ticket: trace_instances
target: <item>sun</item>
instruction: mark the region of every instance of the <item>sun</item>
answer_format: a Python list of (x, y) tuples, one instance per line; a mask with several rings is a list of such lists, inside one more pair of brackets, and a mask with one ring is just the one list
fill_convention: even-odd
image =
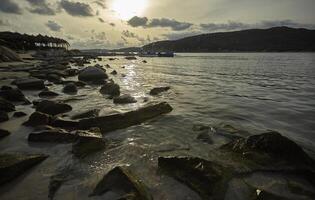
[(112, 10), (115, 11), (120, 19), (127, 20), (133, 17), (133, 16), (137, 16), (142, 15), (146, 8), (148, 3), (148, 0), (113, 0), (112, 5)]

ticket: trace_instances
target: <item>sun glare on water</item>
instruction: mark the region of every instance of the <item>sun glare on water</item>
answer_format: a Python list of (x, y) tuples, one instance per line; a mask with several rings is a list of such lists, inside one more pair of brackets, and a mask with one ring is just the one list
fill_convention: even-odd
[(120, 19), (127, 20), (133, 17), (134, 16), (138, 16), (142, 14), (145, 10), (147, 6), (148, 2), (148, 0), (113, 0), (112, 7), (112, 8), (117, 14)]

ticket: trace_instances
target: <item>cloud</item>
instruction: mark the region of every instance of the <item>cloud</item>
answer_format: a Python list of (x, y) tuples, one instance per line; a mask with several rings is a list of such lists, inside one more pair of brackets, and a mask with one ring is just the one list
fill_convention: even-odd
[(250, 26), (249, 24), (245, 24), (240, 22), (229, 21), (226, 23), (216, 23), (200, 24), (200, 27), (204, 30), (211, 31), (209, 32), (214, 31), (223, 30), (228, 31), (233, 30), (237, 30), (249, 28)]
[(134, 33), (129, 31), (130, 30), (124, 30), (122, 33), (122, 37), (127, 38), (133, 38), (137, 40), (142, 43), (146, 40), (145, 39)]
[(98, 19), (101, 23), (105, 23), (105, 22), (102, 18), (98, 18)]
[(101, 33), (96, 33), (94, 36), (95, 39), (100, 40), (107, 40), (107, 38), (105, 32), (99, 32)]
[(105, 0), (97, 0), (92, 3), (94, 3), (104, 9), (107, 9), (107, 6)]
[(49, 20), (46, 24), (47, 27), (52, 31), (59, 32), (62, 28), (62, 26), (53, 21)]
[(193, 25), (192, 23), (184, 22), (180, 22), (174, 19), (160, 18), (161, 19), (155, 18), (154, 18), (150, 20), (146, 17), (141, 17), (135, 16), (132, 18), (127, 22), (130, 26), (135, 27), (153, 28), (156, 27), (170, 28), (175, 31), (179, 31), (188, 29), (189, 28)]
[(32, 7), (33, 8), (27, 9), (32, 13), (43, 15), (54, 15), (56, 14), (55, 10), (50, 7), (53, 6), (45, 1), (47, 0), (27, 0)]
[(78, 2), (74, 2), (66, 0), (62, 0), (60, 3), (60, 6), (69, 14), (73, 16), (79, 16), (84, 17), (93, 16), (93, 11), (91, 7), (87, 4)]
[[(190, 32), (176, 32), (163, 34), (164, 37), (169, 40), (177, 40), (183, 38), (192, 36), (202, 34), (202, 32), (198, 31), (192, 31)], [(160, 40), (159, 38), (157, 39), (153, 39), (156, 40)]]
[(4, 20), (0, 19), (0, 26), (10, 26), (10, 24), (8, 20)]
[(110, 26), (115, 27), (116, 26), (115, 23), (109, 23)]
[(0, 0), (0, 11), (7, 13), (16, 14), (22, 14), (22, 11), (18, 4), (17, 4), (11, 0)]
[(135, 27), (143, 26), (143, 27), (147, 25), (148, 19), (147, 17), (141, 17), (135, 16), (133, 17), (127, 22), (130, 26)]
[(173, 19), (162, 18), (160, 19), (152, 19), (148, 25), (147, 23), (147, 27), (168, 27), (175, 31), (179, 31), (188, 29), (189, 28), (193, 25), (192, 23), (182, 22), (177, 21)]

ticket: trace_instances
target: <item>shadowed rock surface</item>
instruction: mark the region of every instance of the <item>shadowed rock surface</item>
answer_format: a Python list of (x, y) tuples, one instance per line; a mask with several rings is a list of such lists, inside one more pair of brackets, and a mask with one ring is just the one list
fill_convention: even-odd
[(126, 95), (117, 96), (119, 97), (114, 97), (113, 102), (116, 104), (124, 104), (135, 103), (138, 101), (133, 97), (131, 95), (125, 94)]
[(86, 111), (75, 115), (70, 118), (73, 119), (73, 120), (86, 118), (97, 117), (99, 114), (100, 110), (98, 109), (94, 109), (92, 110)]
[(72, 107), (69, 105), (63, 103), (46, 100), (44, 100), (39, 103), (38, 103), (36, 107), (36, 111), (38, 111), (46, 114), (53, 115), (57, 115), (59, 114), (68, 112), (72, 110)]
[(19, 89), (24, 90), (40, 90), (45, 88), (44, 81), (39, 79), (33, 78), (21, 78), (23, 79), (18, 79), (14, 81), (14, 83)]
[(45, 160), (48, 156), (41, 154), (28, 155), (20, 154), (0, 154), (0, 185), (4, 184), (4, 183), (8, 182), (22, 174), (27, 170)]
[(54, 128), (52, 128), (52, 129), (36, 131), (28, 135), (28, 141), (33, 142), (42, 142), (61, 143), (70, 143), (74, 142), (78, 139), (78, 135), (74, 133), (71, 133), (62, 129)]
[(15, 111), (15, 106), (13, 104), (6, 100), (0, 97), (0, 109), (1, 111), (10, 112)]
[(117, 84), (113, 82), (108, 82), (106, 83), (101, 87), (100, 92), (102, 94), (114, 96), (119, 96), (120, 94), (120, 86)]
[(9, 131), (2, 129), (0, 129), (0, 139), (1, 139), (11, 134)]
[(158, 87), (151, 89), (151, 90), (149, 94), (152, 95), (157, 95), (163, 92), (165, 92), (169, 90), (171, 88), (169, 87)]
[(52, 117), (44, 113), (39, 112), (35, 112), (31, 114), (28, 120), (29, 121), (24, 122), (23, 125), (28, 126), (33, 126), (33, 127), (41, 125), (46, 125), (50, 124), (51, 120), (52, 122)]
[(148, 190), (141, 180), (126, 167), (118, 166), (120, 167), (116, 167), (105, 175), (101, 181), (97, 184), (91, 195), (92, 196), (101, 195), (105, 193), (110, 191), (113, 192), (122, 197), (126, 195), (131, 195), (126, 199), (135, 200), (152, 200), (152, 197), (148, 191)]
[(94, 81), (92, 82), (99, 80), (103, 80), (108, 78), (108, 74), (107, 76), (106, 71), (100, 68), (96, 67), (88, 67), (79, 72), (78, 80), (79, 79), (81, 81)]

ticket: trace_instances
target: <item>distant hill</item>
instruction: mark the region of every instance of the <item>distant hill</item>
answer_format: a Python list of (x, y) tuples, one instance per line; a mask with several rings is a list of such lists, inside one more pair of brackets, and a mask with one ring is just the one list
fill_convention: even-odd
[(281, 52), (304, 51), (315, 51), (315, 30), (301, 29), (285, 27), (273, 27), (275, 28), (263, 29), (252, 29), (239, 31), (203, 34), (172, 41), (162, 41), (151, 43), (142, 47), (146, 51), (163, 51), (186, 52)]

